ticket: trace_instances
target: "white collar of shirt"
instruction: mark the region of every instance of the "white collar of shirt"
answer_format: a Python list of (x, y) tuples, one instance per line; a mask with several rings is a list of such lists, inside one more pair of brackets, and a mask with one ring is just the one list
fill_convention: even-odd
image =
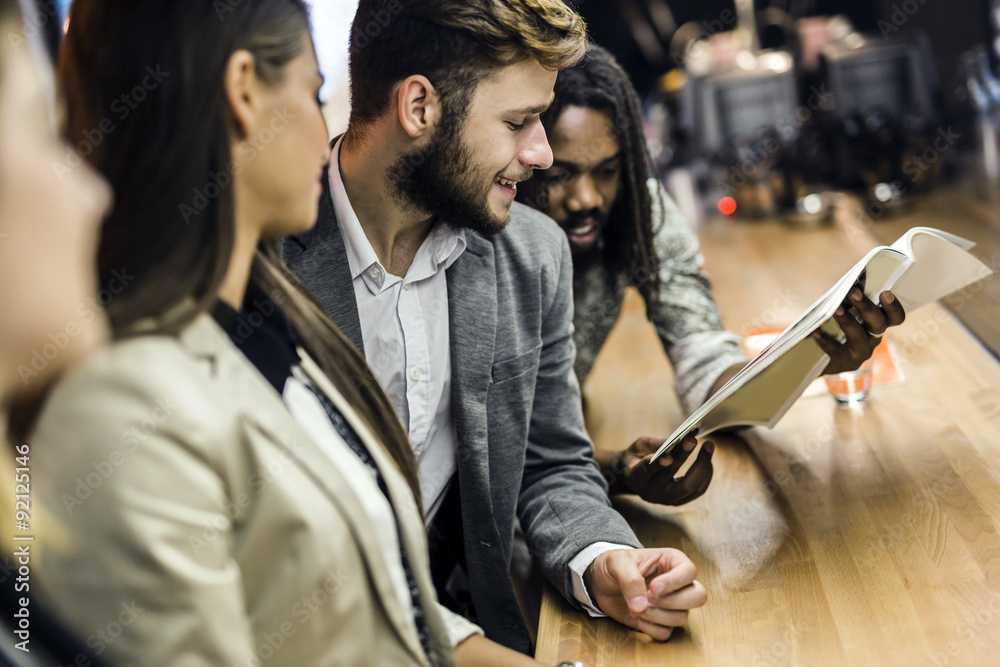
[[(345, 237), (347, 254), (352, 280), (362, 276), (365, 284), (374, 295), (402, 279), (388, 273), (373, 249), (350, 202), (344, 186), (339, 164), (339, 155), (343, 137), (341, 137), (333, 147), (329, 172), (334, 209)], [(440, 270), (447, 270), (465, 250), (467, 244), (464, 230), (438, 222), (423, 243), (430, 252), (424, 253), (418, 252), (405, 277), (410, 281), (418, 281), (430, 276)]]

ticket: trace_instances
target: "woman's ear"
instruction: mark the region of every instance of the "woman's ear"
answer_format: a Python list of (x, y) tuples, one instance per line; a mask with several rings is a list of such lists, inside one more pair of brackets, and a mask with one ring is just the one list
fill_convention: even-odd
[(234, 133), (239, 140), (252, 135), (256, 124), (256, 118), (259, 107), (259, 81), (256, 75), (255, 62), (254, 56), (248, 50), (240, 50), (233, 53), (228, 61), (225, 73), (225, 91), (234, 121)]
[(419, 75), (411, 75), (402, 81), (397, 92), (397, 113), (400, 124), (403, 129), (410, 137), (415, 139), (430, 133), (440, 120), (441, 114), (441, 108), (440, 99), (435, 88), (425, 76)]

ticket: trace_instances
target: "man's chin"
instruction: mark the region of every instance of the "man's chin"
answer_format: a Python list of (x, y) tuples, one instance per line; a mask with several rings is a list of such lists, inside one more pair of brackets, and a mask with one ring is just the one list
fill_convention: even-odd
[(511, 201), (508, 200), (505, 204), (501, 205), (491, 201), (487, 201), (486, 206), (482, 209), (480, 214), (470, 221), (467, 227), (487, 236), (492, 236), (503, 232), (509, 224), (511, 219)]
[(500, 207), (499, 211), (494, 207), (490, 217), (491, 227), (494, 234), (502, 232), (509, 225), (511, 218), (511, 202), (509, 202), (504, 206)]
[(574, 269), (579, 270), (587, 267), (599, 261), (601, 256), (598, 244), (592, 244), (585, 247), (578, 246), (571, 243), (570, 248)]
[(479, 233), (485, 236), (494, 236), (504, 231), (509, 224), (511, 217), (509, 211), (505, 218), (499, 218), (492, 216), (478, 218), (474, 220), (466, 220), (463, 227)]
[(437, 212), (438, 217), (455, 229), (470, 230), (486, 236), (493, 236), (505, 230), (511, 219), (510, 210), (503, 211), (501, 215), (489, 205), (474, 213), (468, 210), (463, 213), (455, 211), (447, 213), (441, 210)]

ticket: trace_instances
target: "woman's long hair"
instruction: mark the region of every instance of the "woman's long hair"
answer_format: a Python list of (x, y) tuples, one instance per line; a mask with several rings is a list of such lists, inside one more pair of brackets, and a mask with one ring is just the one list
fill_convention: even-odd
[[(178, 333), (214, 305), (233, 250), (235, 231), (230, 132), (233, 120), (223, 85), (225, 69), (232, 53), (244, 49), (254, 54), (257, 75), (270, 84), (281, 81), (284, 66), (306, 50), (309, 31), (308, 9), (301, 0), (245, 0), (241, 2), (154, 0), (75, 0), (59, 65), (59, 77), (67, 99), (68, 141), (111, 183), (118, 200), (103, 225), (97, 263), (102, 287), (109, 285), (116, 275), (126, 274), (131, 282), (105, 305), (115, 337)], [(262, 240), (253, 263), (252, 278), (279, 301), (302, 344), (382, 442), (406, 478), (419, 503), (419, 487), (415, 457), (394, 410), (362, 357), (281, 261), (272, 243)]]
[(602, 232), (604, 245), (603, 260), (614, 276), (625, 271), (648, 305), (656, 300), (659, 287), (659, 261), (654, 249), (651, 195), (647, 183), (652, 171), (645, 138), (638, 96), (627, 75), (610, 53), (600, 46), (592, 44), (586, 56), (574, 66), (560, 71), (555, 84), (553, 102), (540, 119), (549, 136), (566, 107), (579, 106), (609, 113), (621, 148), (623, 173), (620, 193), (611, 211), (607, 228)]

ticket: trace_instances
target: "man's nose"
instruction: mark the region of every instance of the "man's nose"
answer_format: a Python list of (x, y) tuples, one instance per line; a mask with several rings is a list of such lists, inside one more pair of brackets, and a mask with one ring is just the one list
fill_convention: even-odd
[(603, 204), (603, 200), (590, 175), (586, 173), (576, 178), (570, 186), (567, 199), (567, 208), (572, 212), (586, 211), (598, 208)]
[(547, 139), (544, 128), (541, 122), (536, 122), (525, 139), (525, 143), (519, 155), (519, 159), (521, 163), (533, 169), (542, 170), (550, 168), (553, 162), (553, 154)]

